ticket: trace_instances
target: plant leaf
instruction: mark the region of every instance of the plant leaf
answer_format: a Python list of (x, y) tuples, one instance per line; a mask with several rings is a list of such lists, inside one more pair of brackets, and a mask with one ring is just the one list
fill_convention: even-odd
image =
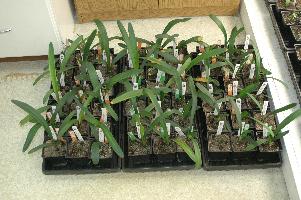
[(42, 78), (44, 78), (47, 74), (48, 76), (49, 72), (48, 67), (46, 71), (45, 71), (40, 75), (36, 78), (33, 84), (34, 87)]
[(194, 152), (187, 143), (183, 140), (179, 138), (178, 138), (174, 141), (178, 144), (176, 145), (179, 145), (191, 159), (191, 161), (192, 159), (195, 163), (197, 159), (196, 160), (196, 156)]
[(83, 54), (83, 61), (87, 61), (90, 53), (90, 48), (95, 38), (97, 31), (98, 30), (94, 30), (89, 36), (87, 39), (87, 40), (84, 47)]
[(222, 32), (224, 36), (224, 45), (227, 46), (228, 39), (227, 37), (227, 33), (225, 28), (222, 22), (214, 15), (210, 14), (209, 16), (216, 24)]
[(101, 21), (97, 19), (98, 20), (94, 20), (94, 21), (98, 28), (99, 34), (98, 33), (99, 40), (99, 44), (100, 42), (101, 48), (105, 51), (106, 55), (107, 64), (106, 62), (107, 69), (108, 68), (112, 67), (111, 66), (110, 59), (110, 55), (109, 40), (106, 29), (102, 22)]
[(38, 111), (31, 106), (23, 102), (16, 100), (11, 100), (12, 104), (13, 103), (26, 112), (38, 123), (43, 126), (45, 130), (49, 135), (51, 138), (52, 136), (52, 134), (50, 130), (47, 122), (41, 115)]
[(251, 94), (247, 93), (247, 94), (251, 99), (257, 106), (261, 111), (262, 109), (262, 107), (255, 97)]
[(53, 142), (51, 143), (44, 143), (35, 147), (28, 152), (28, 154), (31, 154), (43, 148), (52, 147), (50, 146), (54, 146), (57, 144)]
[(53, 92), (53, 89), (51, 89), (47, 92), (46, 92), (45, 96), (43, 98), (43, 104), (46, 104), (50, 96)]
[(133, 98), (143, 95), (143, 89), (141, 89), (137, 90), (129, 91), (120, 95), (113, 99), (111, 103), (114, 104), (116, 104), (123, 101)]
[(99, 142), (93, 142), (91, 146), (91, 158), (94, 165), (97, 165), (99, 163), (100, 159), (100, 151), (101, 143)]
[[(36, 122), (33, 117), (29, 114), (25, 117), (19, 122), (20, 126), (22, 126), (29, 122), (33, 123), (37, 123)], [(41, 113), (46, 111), (51, 107), (49, 106), (44, 106), (42, 107), (41, 107), (35, 110), (38, 112)]]
[(83, 36), (79, 36), (76, 40), (72, 42), (70, 46), (66, 49), (64, 58), (60, 66), (60, 70), (64, 70), (67, 65), (68, 64), (71, 57), (82, 42), (83, 40)]
[(52, 84), (53, 90), (56, 96), (56, 99), (59, 100), (59, 92), (60, 88), (58, 82), (55, 65), (54, 51), (53, 44), (51, 43), (49, 44), (48, 59), (48, 63), (50, 75), (51, 82)]
[(296, 119), (301, 116), (301, 109), (299, 109), (295, 111), (285, 118), (277, 127), (274, 132), (276, 133), (276, 135), (281, 132), (281, 130), (287, 126), (289, 124)]
[(114, 119), (117, 121), (118, 119), (118, 115), (117, 114), (111, 106), (107, 104), (104, 104), (104, 106), (108, 111), (109, 113), (113, 118)]
[(35, 124), (30, 130), (27, 136), (25, 143), (24, 143), (22, 151), (25, 152), (29, 147), (33, 140), (33, 139), (37, 133), (37, 131), (41, 128), (41, 124)]

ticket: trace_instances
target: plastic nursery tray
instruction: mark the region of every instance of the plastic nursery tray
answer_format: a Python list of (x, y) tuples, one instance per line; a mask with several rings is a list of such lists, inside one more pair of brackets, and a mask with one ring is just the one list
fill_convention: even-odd
[(301, 84), (301, 60), (300, 62), (297, 58), (297, 55), (295, 51), (292, 52), (289, 52), (285, 53), (285, 57), (287, 61), (288, 65), (288, 67), (290, 74), (292, 80), (297, 94), (298, 99), (301, 105), (301, 88), (300, 90)]
[(278, 10), (277, 12), (276, 4), (268, 4), (268, 9), (270, 13), (274, 28), (279, 41), (280, 45), (282, 49), (287, 51), (294, 50), (294, 44), (298, 44), (300, 42), (297, 42), (294, 38), (292, 33), (289, 27), (284, 25), (282, 21), (281, 13)]

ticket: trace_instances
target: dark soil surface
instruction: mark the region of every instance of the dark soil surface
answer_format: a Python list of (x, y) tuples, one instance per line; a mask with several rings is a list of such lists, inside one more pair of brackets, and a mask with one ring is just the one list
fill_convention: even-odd
[(75, 110), (76, 110), (77, 103), (76, 105), (75, 101), (74, 101), (70, 104), (66, 104), (64, 105), (62, 110), (63, 110), (64, 113), (69, 113)]
[(100, 156), (100, 158), (111, 158), (113, 154), (113, 153), (112, 149), (110, 145), (106, 143), (101, 143)]
[[(240, 139), (240, 137), (236, 135), (232, 135), (231, 137), (231, 141), (232, 147), (233, 152), (246, 152), (246, 149), (250, 143), (244, 140)], [(253, 149), (252, 151), (254, 151)]]
[(178, 115), (174, 115), (173, 117), (172, 115), (172, 120), (182, 128), (184, 128), (188, 127), (190, 122), (189, 118), (184, 118)]
[[(263, 105), (264, 101), (268, 101), (268, 97), (265, 96), (266, 92), (263, 92), (263, 93), (257, 96), (255, 96), (256, 100), (260, 103), (261, 107)], [(249, 97), (246, 98), (248, 103), (250, 107), (250, 109), (256, 110), (260, 110), (259, 109), (256, 103)]]
[(281, 12), (283, 20), (286, 25), (299, 25), (301, 22), (301, 12), (289, 11), (285, 11)]
[(301, 42), (301, 26), (300, 25), (298, 26), (291, 26), (291, 29), (294, 37), (296, 41)]
[[(239, 124), (238, 126), (236, 115), (231, 114), (233, 115), (231, 115), (231, 120), (233, 129), (234, 129), (238, 130), (239, 128)], [(244, 118), (246, 119), (242, 119), (242, 122), (246, 122), (244, 123), (249, 124), (250, 128), (254, 128), (254, 122), (253, 120), (249, 118)]]
[[(273, 142), (271, 143), (266, 143), (259, 146), (259, 151), (262, 152), (276, 152), (280, 150), (280, 147), (278, 142)], [(263, 135), (262, 134), (264, 133), (260, 132), (258, 133), (257, 134), (257, 138), (259, 139), (263, 139)]]
[(209, 132), (208, 145), (208, 151), (211, 152), (231, 152), (231, 147), (230, 136), (226, 133), (222, 133), (221, 135), (217, 135), (214, 133), (210, 134)]
[(278, 0), (276, 4), (278, 8), (278, 9), (285, 10), (300, 10), (301, 8), (301, 0), (296, 0), (296, 5), (295, 5), (292, 3), (290, 3), (287, 7), (285, 1), (287, 0)]
[(147, 71), (148, 80), (156, 80), (157, 75), (158, 71), (156, 68), (148, 68)]
[[(272, 126), (272, 130), (275, 130), (276, 128), (276, 124), (275, 117), (272, 115), (267, 115), (269, 116), (266, 115), (262, 116), (261, 113), (254, 113), (254, 118), (264, 123), (268, 123), (268, 126)], [(263, 130), (263, 126), (261, 124), (257, 123), (255, 125), (256, 130)], [(265, 117), (267, 116), (267, 118)]]
[(90, 150), (91, 142), (87, 140), (86, 140), (82, 142), (72, 142), (68, 143), (67, 150), (67, 157), (72, 158), (88, 158), (90, 155)]
[[(206, 113), (206, 117), (207, 131), (216, 131), (218, 127), (219, 123), (219, 121), (226, 121), (224, 122), (228, 121), (228, 115), (226, 114), (220, 114), (217, 116), (216, 116), (211, 113)], [(226, 129), (224, 125), (223, 131), (226, 131)]]
[(92, 105), (92, 112), (93, 116), (101, 116), (102, 114), (101, 110), (102, 106), (101, 103), (96, 103), (95, 101)]
[[(48, 147), (44, 148), (43, 152), (43, 156), (44, 158), (57, 157), (65, 156), (66, 154), (66, 150), (67, 150), (66, 146), (68, 145), (61, 143), (59, 145), (55, 145)], [(51, 143), (51, 141), (47, 141), (46, 143)]]
[(163, 140), (162, 139), (158, 137), (154, 137), (153, 142), (154, 140), (153, 146), (153, 150), (154, 154), (164, 154), (175, 153), (177, 149), (177, 147), (175, 143), (171, 140), (170, 141), (168, 144), (163, 142)]
[(147, 142), (144, 146), (141, 142), (137, 141), (134, 141), (128, 140), (128, 156), (136, 156), (147, 155), (151, 154), (151, 147), (150, 140), (147, 140)]

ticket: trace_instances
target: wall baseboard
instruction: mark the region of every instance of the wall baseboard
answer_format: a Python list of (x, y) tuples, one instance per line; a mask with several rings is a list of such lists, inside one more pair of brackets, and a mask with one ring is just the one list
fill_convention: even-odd
[(48, 56), (46, 55), (41, 55), (39, 56), (32, 56), (16, 57), (8, 57), (0, 58), (0, 62), (12, 62), (27, 61), (45, 60), (49, 59), (48, 58)]

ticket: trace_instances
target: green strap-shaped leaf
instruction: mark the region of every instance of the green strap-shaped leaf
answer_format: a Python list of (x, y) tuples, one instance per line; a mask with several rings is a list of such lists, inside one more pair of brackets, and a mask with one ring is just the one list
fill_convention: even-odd
[(247, 93), (247, 94), (251, 99), (257, 106), (261, 111), (262, 109), (262, 107), (258, 101), (254, 96), (255, 95), (249, 94), (251, 93)]
[(114, 99), (113, 99), (111, 103), (114, 104), (116, 104), (123, 101), (133, 98), (138, 97), (143, 95), (143, 89), (138, 89), (140, 90), (129, 91), (120, 95)]
[(277, 127), (275, 131), (276, 134), (280, 133), (282, 129), (286, 127), (289, 124), (296, 119), (301, 116), (301, 109), (299, 109), (295, 111), (285, 118)]
[(105, 27), (103, 23), (99, 20), (95, 20), (94, 22), (95, 22), (98, 28), (99, 33), (98, 37), (99, 35), (99, 42), (101, 46), (102, 50), (104, 50), (106, 54), (107, 61), (106, 65), (108, 69), (109, 68), (111, 67), (110, 59), (110, 55), (109, 40), (107, 32)]
[(67, 65), (68, 64), (71, 57), (82, 42), (83, 40), (83, 36), (79, 36), (76, 40), (72, 42), (70, 46), (66, 49), (65, 53), (64, 58), (60, 66), (60, 70), (64, 70)]
[(190, 121), (190, 125), (192, 126), (194, 122), (194, 119), (197, 108), (197, 94), (194, 82), (192, 78), (192, 77), (189, 76), (188, 81), (189, 87), (191, 92), (192, 98), (192, 105), (191, 110)]
[[(35, 119), (29, 114), (25, 117), (19, 122), (20, 126), (22, 126), (29, 122), (34, 123), (36, 123)], [(44, 106), (42, 107), (41, 107), (35, 110), (39, 113), (41, 113), (46, 111), (51, 107), (49, 106)]]
[(41, 124), (35, 124), (30, 130), (27, 136), (25, 143), (24, 143), (22, 151), (25, 152), (29, 147), (33, 140), (33, 139), (37, 133), (37, 131), (41, 128)]
[(133, 76), (137, 76), (139, 74), (143, 72), (143, 69), (131, 69), (129, 70), (125, 70), (127, 71), (118, 74), (107, 80), (105, 83), (107, 89), (111, 89), (116, 83), (121, 82), (125, 79), (127, 79)]
[(178, 59), (173, 55), (167, 52), (161, 51), (159, 51), (158, 54), (163, 57), (166, 62), (175, 64), (179, 63)]
[(31, 154), (41, 149), (53, 146), (54, 146), (58, 143), (52, 142), (50, 143), (44, 143), (35, 147), (28, 152), (28, 154)]
[(48, 76), (49, 72), (48, 67), (46, 71), (45, 71), (40, 75), (36, 78), (33, 84), (34, 87), (42, 78), (44, 78), (47, 74)]
[(227, 34), (226, 30), (222, 22), (214, 15), (210, 14), (209, 16), (216, 24), (222, 32), (224, 36), (224, 45), (227, 46), (227, 40), (228, 42)]
[(195, 36), (193, 37), (192, 37), (186, 40), (183, 40), (179, 42), (178, 47), (179, 49), (182, 48), (186, 47), (188, 44), (196, 42), (194, 43), (198, 43), (202, 41), (199, 40), (203, 38), (200, 36)]
[(94, 165), (97, 165), (99, 163), (100, 159), (100, 153), (101, 143), (99, 142), (93, 142), (91, 146), (91, 158)]
[(45, 130), (49, 135), (51, 138), (52, 136), (52, 134), (50, 130), (47, 122), (38, 111), (31, 106), (23, 102), (16, 100), (14, 100), (10, 101), (26, 112), (38, 123), (43, 126)]
[(50, 75), (51, 82), (52, 84), (53, 90), (56, 96), (56, 99), (59, 100), (59, 91), (60, 89), (57, 77), (57, 74), (55, 66), (55, 62), (54, 51), (53, 44), (51, 43), (49, 44), (48, 59), (48, 63)]
[(129, 37), (130, 45), (128, 48), (130, 48), (129, 50), (131, 58), (132, 58), (132, 61), (134, 68), (138, 69), (139, 67), (139, 55), (137, 46), (137, 42), (136, 37), (134, 31), (134, 30), (131, 23), (129, 23), (128, 26)]
[(89, 62), (84, 62), (83, 65), (84, 66), (86, 67), (89, 75), (89, 77), (93, 87), (93, 91), (97, 92), (96, 91), (100, 92), (99, 91), (100, 87), (101, 89), (101, 85), (100, 83), (95, 69), (93, 65)]
[(67, 132), (68, 131), (70, 127), (77, 123), (77, 120), (75, 119), (71, 119), (69, 120), (64, 120), (64, 124), (61, 125), (59, 131), (58, 136), (62, 136), (60, 137), (64, 136), (65, 132), (66, 134)]
[(192, 140), (194, 148), (195, 158), (196, 158), (195, 163), (195, 168), (197, 169), (201, 168), (202, 164), (202, 160), (201, 151), (199, 145), (199, 144), (196, 139), (192, 138)]
[(87, 40), (84, 47), (83, 54), (83, 61), (87, 61), (90, 53), (90, 48), (95, 38), (97, 31), (98, 30), (94, 30), (89, 36), (87, 39)]
[(178, 138), (174, 141), (178, 144), (176, 145), (179, 145), (191, 159), (192, 160), (195, 162), (196, 162), (196, 157), (194, 152), (188, 144), (183, 140), (179, 138)]
[(104, 106), (107, 110), (109, 113), (113, 118), (114, 119), (117, 121), (118, 119), (118, 115), (117, 114), (111, 106), (107, 104), (104, 104)]
[(90, 115), (92, 114), (87, 114), (86, 116), (85, 114), (85, 119), (91, 124), (92, 124), (97, 127), (102, 129), (112, 148), (116, 153), (119, 157), (123, 158), (124, 156), (124, 154), (121, 148), (117, 142), (108, 128), (102, 123), (101, 123), (92, 116)]
[(255, 83), (251, 84), (247, 86), (240, 91), (239, 96), (241, 98), (246, 98), (244, 97), (248, 96), (248, 92), (250, 94), (254, 92), (258, 87), (259, 83)]
[(53, 89), (51, 89), (47, 92), (46, 93), (43, 98), (43, 104), (46, 104), (49, 98), (53, 92)]
[(236, 103), (233, 98), (230, 98), (229, 96), (229, 100), (231, 104), (232, 108), (232, 111), (234, 107), (234, 110), (236, 117), (237, 122), (239, 126), (240, 130), (242, 130), (242, 120), (241, 113)]
[(116, 57), (113, 58), (112, 65), (116, 64), (117, 62), (127, 54), (127, 50), (126, 49), (122, 49), (119, 53), (117, 53)]
[(289, 104), (273, 111), (266, 114), (270, 115), (268, 114), (277, 115), (275, 114), (280, 113), (293, 108), (297, 106), (297, 104), (295, 103), (291, 103), (293, 104)]

